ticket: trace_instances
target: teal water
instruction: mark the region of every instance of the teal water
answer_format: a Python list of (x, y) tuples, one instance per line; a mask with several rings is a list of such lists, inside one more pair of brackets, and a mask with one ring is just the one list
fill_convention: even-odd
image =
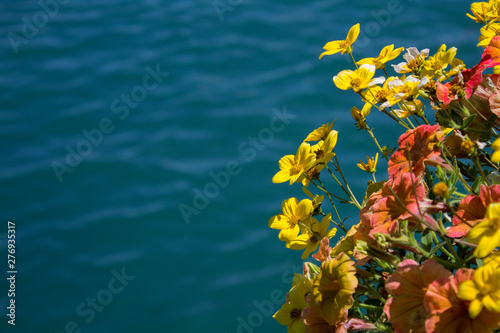
[[(40, 1), (5, 1), (0, 4), (0, 121), (1, 187), (0, 242), (0, 332), (9, 332), (267, 332), (286, 332), (272, 318), (291, 282), (291, 273), (300, 271), (300, 252), (287, 250), (267, 224), (270, 217), (280, 212), (282, 201), (292, 196), (303, 198), (300, 186), (270, 183), (281, 156), (294, 153), (303, 138), (319, 125), (337, 119), (335, 127), (340, 133), (336, 151), (358, 196), (369, 178), (354, 166), (358, 159), (375, 153), (375, 147), (366, 135), (355, 130), (348, 110), (359, 102), (354, 94), (337, 90), (330, 78), (351, 65), (340, 55), (317, 59), (327, 41), (343, 38), (352, 25), (361, 21), (365, 39), (358, 57), (375, 56), (384, 45), (429, 47), (432, 54), (443, 43), (458, 47), (458, 56), (471, 67), (482, 54), (475, 46), (480, 26), (465, 17), (469, 1), (318, 1), (206, 0), (178, 1), (44, 0)], [(15, 327), (8, 324), (7, 222), (15, 222), (16, 239)], [(370, 120), (383, 144), (394, 145), (398, 135), (391, 124), (374, 112)], [(357, 211), (343, 205), (341, 214), (355, 224)], [(179, 207), (193, 207), (188, 217), (182, 215)], [(198, 191), (210, 193), (207, 199), (196, 199)], [(391, 7), (402, 13), (383, 16)], [(273, 120), (280, 113), (282, 120)]]

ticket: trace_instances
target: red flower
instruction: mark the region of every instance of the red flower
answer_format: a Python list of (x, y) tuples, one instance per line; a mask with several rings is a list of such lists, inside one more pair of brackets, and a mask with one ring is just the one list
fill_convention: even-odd
[[(440, 156), (441, 154), (438, 144), (443, 140), (443, 135), (438, 124), (432, 126), (428, 125), (421, 125), (414, 129), (408, 131), (400, 137), (398, 141), (399, 145), (398, 149), (391, 157), (388, 164), (389, 177), (392, 179), (403, 173), (412, 172), (418, 177), (424, 173), (426, 165), (436, 166), (439, 165), (447, 169), (451, 169)], [(411, 162), (411, 171), (410, 169)]]
[[(468, 99), (474, 92), (475, 89), (480, 85), (483, 80), (482, 72), (487, 68), (493, 67), (500, 64), (500, 60), (494, 48), (496, 44), (494, 44), (488, 52), (484, 51), (481, 61), (476, 65), (473, 68), (464, 70), (454, 77), (452, 81), (445, 84), (436, 83), (436, 95), (441, 102), (443, 102), (443, 108), (447, 108), (452, 101), (464, 97)], [(496, 58), (492, 58), (493, 55)]]

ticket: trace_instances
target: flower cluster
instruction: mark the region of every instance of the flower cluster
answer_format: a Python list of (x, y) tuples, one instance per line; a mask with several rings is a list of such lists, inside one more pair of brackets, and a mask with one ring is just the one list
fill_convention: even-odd
[[(482, 24), (478, 47), (484, 48), (478, 63), (469, 68), (457, 56), (458, 49), (443, 44), (433, 55), (429, 49), (406, 48), (389, 45), (383, 48), (378, 56), (355, 60), (352, 47), (360, 33), (360, 23), (351, 27), (345, 40), (327, 42), (320, 57), (341, 53), (349, 54), (354, 68), (343, 70), (333, 77), (333, 82), (340, 90), (351, 90), (360, 97), (360, 105), (352, 107), (351, 114), (357, 127), (367, 133), (378, 150), (365, 163), (360, 159), (357, 166), (371, 176), (363, 199), (356, 198), (343, 172), (335, 148), (339, 134), (334, 128), (334, 122), (326, 123), (310, 133), (300, 145), (295, 155), (287, 155), (279, 160), (280, 171), (272, 178), (275, 183), (301, 183), (306, 199), (289, 198), (283, 201), (282, 212), (269, 219), (269, 227), (280, 230), (278, 237), (291, 250), (302, 250), (302, 260), (315, 259), (304, 263), (302, 274), (296, 273), (285, 303), (273, 317), (291, 333), (312, 333), (368, 331), (372, 332), (473, 333), (500, 332), (500, 73), (500, 0), (472, 3), (470, 18)], [(396, 148), (381, 145), (368, 121), (373, 107), (402, 129)], [(338, 204), (352, 204), (359, 209), (359, 219), (349, 224), (340, 216)], [(380, 173), (379, 157), (387, 166), (384, 180), (377, 182), (376, 175)], [(338, 231), (344, 234), (334, 244), (330, 242)], [(404, 60), (387, 66), (400, 55)], [(337, 192), (327, 189), (328, 185), (338, 186)]]

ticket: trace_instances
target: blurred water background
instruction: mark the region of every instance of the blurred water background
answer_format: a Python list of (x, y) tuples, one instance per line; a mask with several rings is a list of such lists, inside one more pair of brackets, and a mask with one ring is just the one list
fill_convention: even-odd
[[(8, 0), (0, 2), (0, 151), (1, 156), (0, 177), (0, 332), (239, 332), (282, 332), (286, 330), (271, 318), (290, 286), (292, 273), (300, 271), (300, 252), (288, 250), (267, 224), (270, 217), (280, 212), (282, 201), (290, 197), (305, 198), (299, 185), (271, 184), (280, 156), (292, 154), (310, 131), (333, 119), (340, 136), (336, 151), (356, 194), (361, 197), (369, 176), (355, 167), (356, 161), (375, 154), (376, 148), (366, 134), (355, 130), (349, 111), (352, 106), (362, 107), (354, 93), (336, 90), (331, 77), (352, 64), (341, 54), (317, 60), (325, 42), (344, 38), (351, 26), (360, 21), (363, 41), (356, 58), (376, 56), (384, 45), (430, 48), (432, 55), (442, 43), (459, 48), (457, 56), (471, 67), (479, 60), (481, 51), (475, 47), (480, 27), (467, 17), (470, 1), (226, 0), (86, 0)], [(15, 327), (8, 324), (7, 243), (7, 221), (15, 222), (16, 240)], [(398, 135), (394, 126), (374, 110), (369, 120), (382, 144), (395, 146)], [(357, 222), (355, 209), (341, 204), (342, 217), (350, 216), (349, 225)], [(179, 207), (189, 207), (189, 213), (183, 216)], [(200, 191), (210, 198), (200, 199)]]

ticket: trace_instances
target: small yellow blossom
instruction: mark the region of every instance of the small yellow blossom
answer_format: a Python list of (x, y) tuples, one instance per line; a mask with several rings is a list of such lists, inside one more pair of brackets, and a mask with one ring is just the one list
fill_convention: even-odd
[(304, 173), (312, 167), (315, 161), (315, 155), (311, 151), (311, 146), (307, 143), (303, 142), (299, 147), (295, 156), (293, 155), (287, 155), (280, 159), (279, 163), (280, 171), (274, 175), (272, 181), (275, 183), (282, 183), (288, 181), (292, 184), (298, 181), (301, 181), (304, 176)]
[(333, 77), (333, 80), (335, 84), (339, 89), (346, 90), (352, 89), (354, 92), (358, 92), (363, 89), (370, 87), (374, 85), (383, 83), (386, 79), (384, 77), (372, 78), (375, 74), (376, 68), (374, 65), (364, 64), (354, 71), (350, 70), (344, 70), (339, 72), (337, 76)]
[(322, 140), (315, 145), (311, 146), (311, 150), (315, 155), (316, 163), (325, 163), (329, 162), (334, 155), (333, 150), (336, 145), (337, 141), (338, 133), (336, 130), (331, 130), (328, 135), (324, 141)]
[(371, 157), (367, 156), (367, 162), (366, 164), (359, 160), (360, 164), (359, 162), (357, 165), (360, 169), (372, 174), (376, 172), (376, 167), (378, 160), (378, 154), (377, 152), (375, 158), (369, 158)]
[(474, 153), (475, 149), (474, 142), (473, 142), (468, 138), (467, 137), (461, 142), (460, 149), (469, 155)]
[(351, 108), (351, 115), (354, 120), (355, 120), (356, 124), (359, 129), (365, 129), (367, 126), (365, 119), (366, 116), (370, 113), (371, 105), (370, 103), (365, 103), (364, 107), (360, 110), (356, 107)]
[(486, 23), (491, 20), (498, 18), (498, 2), (494, 0), (490, 0), (489, 3), (483, 2), (476, 2), (472, 3), (470, 8), (472, 13), (472, 15), (468, 13), (466, 15), (470, 18), (479, 23)]
[(324, 55), (331, 55), (335, 54), (339, 52), (344, 53), (351, 53), (352, 51), (351, 45), (355, 42), (359, 34), (360, 30), (360, 25), (359, 23), (351, 27), (345, 40), (340, 40), (328, 42), (324, 47), (326, 51), (322, 53), (319, 57), (320, 60)]
[(331, 213), (330, 213), (323, 218), (320, 223), (314, 218), (311, 219), (310, 229), (305, 229), (304, 233), (298, 236), (287, 244), (287, 247), (294, 250), (301, 250), (305, 249), (302, 255), (301, 259), (304, 260), (308, 258), (312, 252), (316, 250), (319, 245), (321, 240), (326, 237), (326, 238), (331, 239), (336, 233), (336, 228), (328, 229), (331, 219)]
[(400, 102), (411, 98), (417, 96), (420, 86), (426, 83), (427, 79), (423, 81), (412, 75), (405, 78), (404, 77), (404, 81), (398, 78), (394, 77), (389, 78), (387, 84), (388, 88), (390, 89), (390, 93), (386, 97), (387, 101), (380, 105), (380, 109), (392, 106)]
[(366, 90), (361, 93), (361, 96), (364, 101), (372, 106), (379, 105), (379, 106), (387, 101), (387, 97), (392, 93), (388, 83), (395, 79), (399, 79), (396, 77), (389, 77), (382, 86), (375, 85)]
[(334, 122), (324, 124), (310, 133), (304, 141), (308, 142), (309, 141), (316, 141), (325, 140), (328, 135), (332, 130), (335, 121), (332, 121)]
[[(454, 58), (451, 62), (450, 64), (451, 68), (447, 71), (441, 75), (439, 75), (436, 73), (435, 77), (439, 83), (447, 79), (456, 75), (462, 71), (466, 69), (466, 67), (462, 60), (458, 59), (459, 58)], [(435, 82), (431, 81), (429, 81), (433, 83)]]
[(495, 163), (496, 163), (500, 162), (500, 137), (499, 137), (492, 143), (491, 147), (492, 147), (494, 151), (492, 155), (491, 156), (491, 160)]
[(361, 60), (356, 63), (360, 65), (366, 64), (375, 65), (377, 69), (381, 69), (385, 68), (385, 64), (389, 61), (394, 59), (399, 56), (399, 55), (404, 49), (404, 47), (399, 47), (401, 48), (394, 49), (394, 43), (383, 48), (380, 53), (378, 57), (372, 58), (366, 58)]
[(437, 182), (439, 183), (435, 184), (432, 190), (433, 194), (438, 197), (444, 198), (448, 197), (448, 192), (449, 188), (447, 184), (443, 182)]
[(500, 313), (500, 268), (495, 268), (491, 266), (483, 266), (475, 270), (474, 275), (474, 280), (468, 280), (463, 282), (459, 287), (458, 297), (463, 300), (470, 301), (469, 308), (469, 316), (473, 319), (477, 317), (483, 308), (483, 307), (490, 311)]
[(308, 199), (304, 199), (300, 202), (295, 198), (291, 198), (283, 201), (282, 208), (283, 213), (281, 213), (271, 218), (268, 223), (270, 228), (281, 230), (279, 236), (279, 240), (287, 242), (287, 243), (296, 238), (300, 231), (302, 226), (300, 224), (308, 225), (313, 208), (312, 201)]
[(404, 54), (403, 57), (407, 62), (402, 62), (396, 65), (392, 65), (395, 71), (400, 74), (405, 73), (417, 73), (421, 70), (425, 60), (429, 53), (429, 49), (424, 49), (419, 52), (417, 48), (413, 47), (409, 47), (411, 48), (407, 48), (407, 53)]
[(324, 141), (323, 140), (319, 141), (316, 145), (311, 146), (310, 150), (315, 154), (315, 160), (312, 167), (306, 171), (306, 176), (302, 180), (303, 186), (308, 186), (311, 179), (312, 180), (319, 179), (319, 175), (321, 171), (324, 167), (332, 158), (335, 154), (333, 150), (336, 144), (338, 132), (332, 129)]
[(409, 117), (410, 115), (418, 113), (423, 110), (423, 103), (419, 100), (415, 100), (415, 99), (410, 102), (408, 101), (400, 101), (401, 109), (393, 109), (394, 112), (396, 116), (402, 119)]
[(442, 44), (438, 50), (435, 55), (429, 57), (424, 63), (422, 74), (430, 79), (442, 77), (443, 71), (450, 65), (455, 57), (457, 50), (455, 47), (451, 47), (450, 49), (446, 50), (446, 45)]
[(273, 316), (274, 319), (278, 321), (282, 325), (287, 326), (287, 333), (305, 333), (305, 327), (301, 319), (301, 315), (304, 308), (308, 307), (308, 304), (305, 300), (303, 292), (302, 294), (303, 289), (294, 285), (291, 290), (287, 294), (287, 301)]
[(468, 232), (467, 239), (470, 242), (478, 245), (474, 252), (474, 256), (477, 258), (484, 258), (493, 251), (496, 247), (500, 246), (500, 203), (491, 203), (487, 206), (485, 219), (473, 226), (471, 230)]

